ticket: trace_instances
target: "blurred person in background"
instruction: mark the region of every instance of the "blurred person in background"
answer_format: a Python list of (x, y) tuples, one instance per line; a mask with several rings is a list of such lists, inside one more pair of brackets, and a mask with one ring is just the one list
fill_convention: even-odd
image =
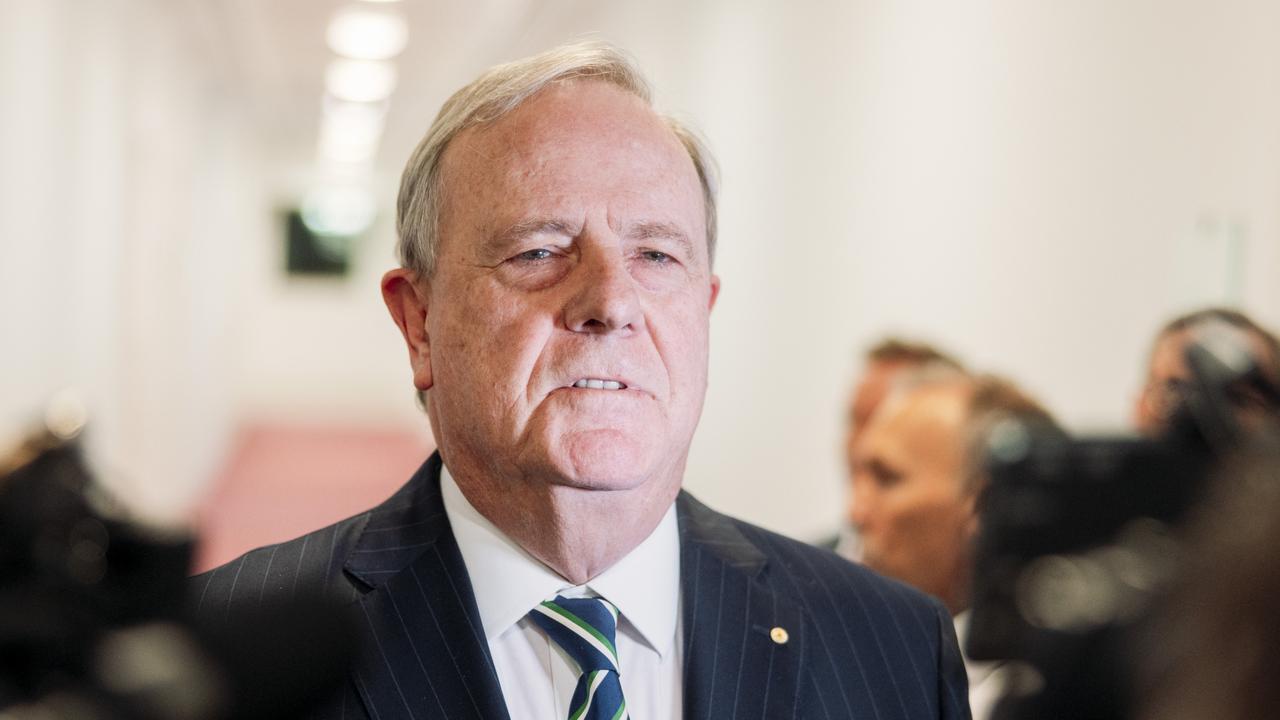
[(1280, 432), (1274, 419), (1258, 427), (1249, 444), (1223, 467), (1203, 510), (1189, 530), (1183, 565), (1177, 580), (1144, 634), (1145, 644), (1135, 655), (1142, 659), (1141, 720), (1247, 720), (1275, 717), (1280, 707), (1280, 682), (1276, 682), (1280, 659), (1280, 520)]
[(853, 497), (852, 484), (854, 448), (872, 416), (883, 401), (896, 380), (905, 374), (927, 368), (933, 373), (960, 375), (964, 372), (963, 367), (954, 357), (927, 343), (890, 336), (883, 339), (866, 351), (862, 371), (849, 398), (844, 445), (847, 472), (846, 483), (848, 491), (845, 520), (838, 532), (818, 544), (855, 563), (861, 559), (860, 542), (852, 518)]
[(1260, 414), (1276, 413), (1276, 400), (1265, 387), (1280, 388), (1280, 343), (1274, 335), (1242, 312), (1224, 308), (1206, 308), (1177, 317), (1162, 327), (1153, 342), (1148, 361), (1145, 382), (1134, 404), (1133, 422), (1138, 432), (1151, 437), (1160, 436), (1169, 430), (1169, 423), (1184, 400), (1192, 379), (1185, 355), (1189, 345), (1213, 332), (1244, 350), (1258, 369), (1258, 377), (1262, 385), (1241, 384), (1234, 388), (1229, 398), (1238, 412), (1237, 416), (1247, 423)]
[[(998, 421), (1011, 419), (1043, 427), (1055, 425), (1049, 413), (1010, 382), (996, 377), (936, 376), (918, 372), (903, 377), (872, 419), (854, 453), (854, 501), (852, 518), (863, 540), (863, 562), (870, 568), (938, 597), (952, 613), (962, 644), (966, 635), (973, 569), (972, 552), (979, 525), (978, 501), (987, 483), (984, 447), (987, 434)], [(974, 662), (965, 657), (973, 718), (986, 719), (1003, 692), (1003, 663)]]
[(918, 370), (925, 367), (963, 371), (961, 363), (949, 354), (927, 343), (892, 336), (882, 339), (865, 353), (863, 370), (850, 397), (847, 421), (846, 450), (851, 458), (852, 449), (865, 429), (870, 419), (890, 391), (896, 378), (909, 371)]
[(648, 85), (629, 58), (604, 43), (582, 42), (491, 69), (448, 100), (404, 171), (398, 210), (401, 266), (383, 276), (382, 293), (407, 346), (412, 371), (439, 449), (396, 495), (375, 509), (293, 541), (255, 551), (191, 581), (200, 613), (216, 619), (271, 592), (337, 594), (355, 604), (364, 647), (326, 716), (532, 720), (703, 717), (968, 719), (963, 667), (949, 615), (938, 602), (832, 555), (714, 512), (681, 490), (689, 449), (705, 398), (710, 314), (720, 285), (711, 267), (715, 237), (715, 182), (711, 157), (688, 130), (652, 109)]

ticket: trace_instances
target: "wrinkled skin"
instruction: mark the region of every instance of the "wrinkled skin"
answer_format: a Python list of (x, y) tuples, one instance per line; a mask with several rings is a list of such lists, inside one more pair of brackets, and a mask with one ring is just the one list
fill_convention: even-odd
[[(641, 100), (601, 81), (581, 80), (554, 83), (497, 122), (464, 130), (448, 145), (443, 160), (444, 195), (436, 270), (426, 279), (401, 268), (383, 279), (383, 295), (408, 344), (415, 385), (426, 392), (426, 407), (443, 459), (471, 504), (517, 543), (568, 579), (581, 583), (607, 568), (651, 533), (677, 493), (706, 390), (709, 318), (720, 284), (710, 270), (702, 193), (694, 165), (673, 132)], [(579, 379), (611, 380), (626, 386), (617, 390), (571, 387)]]

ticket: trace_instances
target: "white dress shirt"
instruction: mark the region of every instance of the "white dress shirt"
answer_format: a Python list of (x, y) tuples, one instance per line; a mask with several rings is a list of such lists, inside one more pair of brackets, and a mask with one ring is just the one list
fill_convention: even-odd
[(987, 720), (994, 710), (996, 705), (1003, 695), (1007, 681), (1007, 672), (1004, 661), (977, 661), (970, 659), (964, 649), (969, 627), (969, 611), (967, 610), (955, 616), (954, 623), (968, 677), (969, 689), (969, 701), (973, 720)]
[(837, 536), (837, 540), (833, 550), (836, 554), (854, 563), (861, 563), (863, 556), (863, 547), (861, 536), (853, 526), (843, 522)]
[(526, 616), (535, 606), (560, 594), (569, 597), (600, 596), (614, 604), (621, 612), (616, 644), (619, 658), (619, 676), (630, 717), (636, 720), (679, 718), (682, 713), (682, 674), (679, 569), (679, 537), (674, 503), (649, 537), (614, 565), (585, 584), (575, 586), (524, 551), (473, 508), (445, 467), (441, 470), (441, 486), (444, 507), (470, 578), (485, 634), (511, 720), (561, 720), (569, 717), (569, 705), (579, 677), (577, 665)]

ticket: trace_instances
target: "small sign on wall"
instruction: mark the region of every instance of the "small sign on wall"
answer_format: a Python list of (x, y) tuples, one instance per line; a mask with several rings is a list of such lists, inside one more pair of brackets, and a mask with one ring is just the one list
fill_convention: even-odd
[(1197, 221), (1193, 232), (1178, 245), (1176, 252), (1176, 303), (1179, 307), (1238, 306), (1243, 300), (1243, 280), (1247, 249), (1248, 226), (1243, 218), (1204, 213)]
[(343, 277), (349, 274), (354, 239), (349, 236), (315, 233), (303, 220), (301, 211), (292, 208), (286, 215), (285, 272), (290, 276), (327, 277)]

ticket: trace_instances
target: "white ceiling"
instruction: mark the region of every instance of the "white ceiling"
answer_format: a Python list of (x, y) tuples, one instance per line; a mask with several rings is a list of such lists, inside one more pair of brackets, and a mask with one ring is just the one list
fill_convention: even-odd
[[(403, 0), (396, 4), (411, 26), (408, 48), (397, 59), (399, 85), (391, 100), (386, 129), (376, 165), (379, 175), (398, 175), (404, 161), (449, 93), (483, 68), (563, 41), (571, 35), (614, 23), (609, 18), (611, 3), (588, 3), (589, 13), (578, 12), (580, 0)], [(359, 0), (187, 0), (190, 13), (225, 75), (230, 93), (247, 104), (249, 116), (272, 162), (301, 172), (314, 158), (325, 64), (334, 56), (323, 40), (327, 23), (335, 9)]]

